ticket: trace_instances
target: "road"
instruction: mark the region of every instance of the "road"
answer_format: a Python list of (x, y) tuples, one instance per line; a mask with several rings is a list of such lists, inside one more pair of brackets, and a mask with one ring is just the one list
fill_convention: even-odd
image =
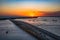
[(31, 25), (21, 21), (10, 20), (20, 28), (27, 32), (28, 33), (32, 35), (39, 40), (48, 40), (45, 36), (44, 38), (44, 34), (41, 35), (41, 32), (37, 30)]
[[(49, 32), (49, 31), (44, 30), (40, 28), (37, 28), (37, 27), (30, 24), (26, 22), (19, 21), (15, 20), (0, 20), (0, 40), (60, 40), (60, 37), (59, 36)], [(6, 31), (8, 31), (8, 34), (6, 34)], [(23, 29), (23, 30), (22, 31), (22, 29)], [(48, 35), (48, 36), (47, 37), (47, 35)], [(27, 39), (27, 37), (28, 37), (28, 38)]]
[[(15, 23), (16, 25), (21, 26), (19, 28), (22, 28), (23, 30), (27, 31), (28, 33), (33, 34), (34, 36), (37, 37), (38, 39), (41, 39), (42, 38), (43, 40), (45, 40), (45, 39), (47, 40), (50, 39), (50, 40), (60, 40), (60, 37), (48, 31), (37, 27), (22, 21), (12, 20), (13, 23)], [(50, 37), (47, 37), (50, 36)], [(47, 35), (49, 35), (47, 36)], [(47, 38), (49, 38), (47, 39)], [(45, 37), (44, 37), (45, 36)], [(51, 37), (52, 37), (52, 38)]]
[[(39, 28), (39, 31), (41, 29), (46, 30), (44, 31), (49, 32), (49, 34), (50, 36), (50, 33), (52, 37), (53, 35), (55, 39), (56, 38), (60, 39), (60, 30), (59, 32), (60, 28), (60, 17), (42, 17), (38, 18), (34, 18), (24, 19), (15, 19), (15, 21), (22, 21), (28, 24), (33, 25)], [(48, 33), (45, 33), (47, 34), (48, 34)], [(41, 30), (41, 31), (42, 31), (43, 30)]]
[(34, 18), (24, 19), (14, 19), (17, 21), (22, 21), (32, 25), (37, 26), (37, 27), (48, 31), (58, 36), (60, 36), (60, 30), (59, 32), (60, 28), (60, 17), (42, 17), (38, 18)]

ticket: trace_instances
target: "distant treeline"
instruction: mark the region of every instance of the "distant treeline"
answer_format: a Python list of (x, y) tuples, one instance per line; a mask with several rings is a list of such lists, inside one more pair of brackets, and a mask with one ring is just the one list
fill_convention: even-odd
[(33, 17), (21, 16), (23, 17), (16, 16), (18, 17), (14, 16), (0, 16), (0, 20), (12, 19), (21, 19), (32, 18), (44, 17), (60, 17), (60, 16), (37, 16)]

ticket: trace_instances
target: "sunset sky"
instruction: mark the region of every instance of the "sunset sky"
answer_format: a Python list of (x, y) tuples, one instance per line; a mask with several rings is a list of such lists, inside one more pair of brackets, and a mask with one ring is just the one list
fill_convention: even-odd
[(60, 11), (60, 0), (3, 0), (1, 1), (0, 2), (1, 3), (0, 6), (1, 10), (0, 15), (9, 15), (22, 16), (34, 16), (35, 14), (35, 16), (44, 14), (42, 13), (38, 13), (38, 11), (51, 12)]

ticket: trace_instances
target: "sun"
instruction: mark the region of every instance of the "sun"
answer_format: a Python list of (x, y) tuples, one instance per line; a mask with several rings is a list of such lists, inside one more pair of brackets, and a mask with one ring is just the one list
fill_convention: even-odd
[(30, 15), (28, 16), (34, 17), (35, 16), (34, 13), (30, 13)]
[(32, 17), (39, 16), (39, 14), (35, 12), (29, 12), (29, 16)]
[(28, 10), (23, 12), (24, 15), (22, 16), (34, 17), (39, 16), (39, 13), (36, 11), (32, 10)]

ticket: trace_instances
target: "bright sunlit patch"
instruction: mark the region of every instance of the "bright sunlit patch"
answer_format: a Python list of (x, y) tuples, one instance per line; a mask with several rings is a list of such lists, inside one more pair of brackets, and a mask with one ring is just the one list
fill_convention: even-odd
[(30, 15), (28, 16), (34, 17), (35, 16), (34, 13), (30, 13)]
[(36, 11), (35, 11), (29, 10), (31, 11), (27, 11), (27, 15), (31, 17), (39, 16), (39, 13)]

